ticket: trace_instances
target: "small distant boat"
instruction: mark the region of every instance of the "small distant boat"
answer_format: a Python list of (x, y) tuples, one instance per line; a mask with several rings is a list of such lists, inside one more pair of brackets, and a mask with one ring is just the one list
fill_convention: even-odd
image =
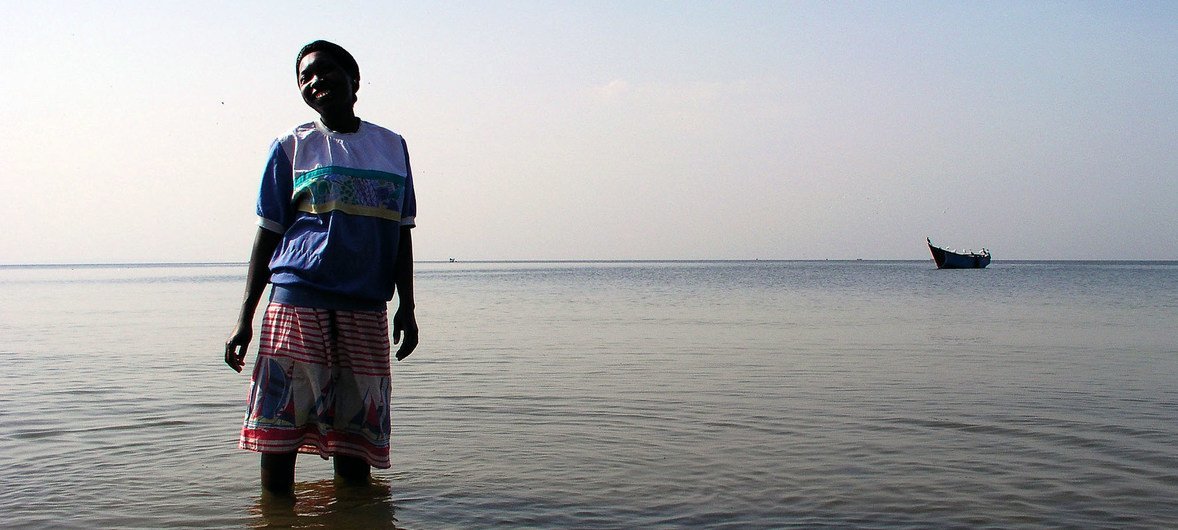
[(935, 246), (931, 243), (931, 239), (926, 237), (926, 239), (936, 265), (940, 269), (984, 268), (991, 262), (991, 256), (989, 251), (983, 248), (980, 253), (974, 252), (960, 253), (940, 248)]

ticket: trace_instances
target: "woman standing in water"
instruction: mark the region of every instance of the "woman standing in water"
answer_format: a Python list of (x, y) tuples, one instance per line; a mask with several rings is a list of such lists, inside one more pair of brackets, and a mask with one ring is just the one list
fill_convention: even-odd
[(225, 363), (240, 373), (252, 335), (254, 313), (268, 282), (273, 285), (263, 320), (240, 447), (261, 453), (261, 483), (266, 492), (283, 495), (292, 494), (296, 453), (303, 452), (333, 458), (336, 475), (348, 481), (367, 482), (371, 467), (388, 468), (390, 431), (390, 344), (386, 305), (396, 293), (399, 302), (393, 317), (393, 343), (401, 343), (395, 358), (405, 359), (419, 343), (414, 311), (411, 228), (415, 226), (416, 201), (407, 148), (402, 136), (356, 117), (354, 110), (361, 73), (352, 55), (336, 44), (320, 40), (302, 47), (296, 59), (297, 82), (304, 101), (320, 118), (298, 126), (274, 141), (262, 180), (257, 207), (259, 226), (250, 258), (245, 295), (236, 325), (225, 345)]

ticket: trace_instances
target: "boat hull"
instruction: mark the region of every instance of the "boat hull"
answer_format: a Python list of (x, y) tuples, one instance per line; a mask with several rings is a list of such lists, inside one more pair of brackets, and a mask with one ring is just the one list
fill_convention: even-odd
[(936, 247), (929, 242), (929, 248), (935, 263), (939, 269), (960, 269), (983, 268), (989, 265), (991, 258), (988, 252), (979, 254), (975, 253), (963, 254), (957, 253)]

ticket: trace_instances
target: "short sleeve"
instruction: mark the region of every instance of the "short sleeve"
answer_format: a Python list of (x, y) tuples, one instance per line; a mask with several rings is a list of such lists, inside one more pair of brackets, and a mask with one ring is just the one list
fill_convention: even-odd
[(294, 208), (292, 203), (293, 187), (293, 172), (291, 163), (280, 141), (276, 140), (272, 145), (261, 183), (257, 204), (258, 226), (280, 234), (284, 233), (294, 220)]
[(405, 188), (400, 213), (401, 218), (400, 223), (401, 227), (410, 228), (415, 227), (416, 206), (415, 191), (413, 180), (413, 175), (409, 159), (409, 155), (404, 137), (401, 141), (404, 152), (406, 172)]

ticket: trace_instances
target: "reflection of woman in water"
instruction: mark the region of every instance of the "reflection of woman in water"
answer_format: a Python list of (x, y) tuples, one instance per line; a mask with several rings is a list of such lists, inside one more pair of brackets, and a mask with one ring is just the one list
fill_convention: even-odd
[(254, 313), (268, 282), (273, 285), (261, 328), (257, 360), (253, 371), (249, 407), (238, 445), (261, 453), (261, 476), (263, 489), (277, 494), (291, 494), (298, 451), (332, 458), (339, 478), (366, 483), (371, 467), (389, 468), (390, 343), (387, 304), (396, 293), (399, 305), (392, 319), (394, 344), (404, 337), (396, 356), (399, 361), (411, 353), (419, 341), (414, 312), (411, 229), (415, 224), (415, 193), (406, 145), (400, 135), (360, 119), (353, 113), (360, 77), (358, 65), (346, 49), (325, 41), (315, 41), (302, 48), (296, 60), (297, 83), (305, 103), (318, 113), (319, 119), (299, 126), (273, 143), (258, 197), (259, 226), (250, 260), (246, 291), (236, 327), (225, 344), (225, 362), (240, 373), (252, 335)]
[(366, 487), (349, 487), (333, 479), (299, 483), (299, 499), (297, 504), (285, 497), (260, 496), (253, 512), (262, 520), (250, 525), (272, 528), (300, 528), (305, 527), (387, 529), (395, 528), (395, 508), (392, 499), (390, 482), (374, 477)]

